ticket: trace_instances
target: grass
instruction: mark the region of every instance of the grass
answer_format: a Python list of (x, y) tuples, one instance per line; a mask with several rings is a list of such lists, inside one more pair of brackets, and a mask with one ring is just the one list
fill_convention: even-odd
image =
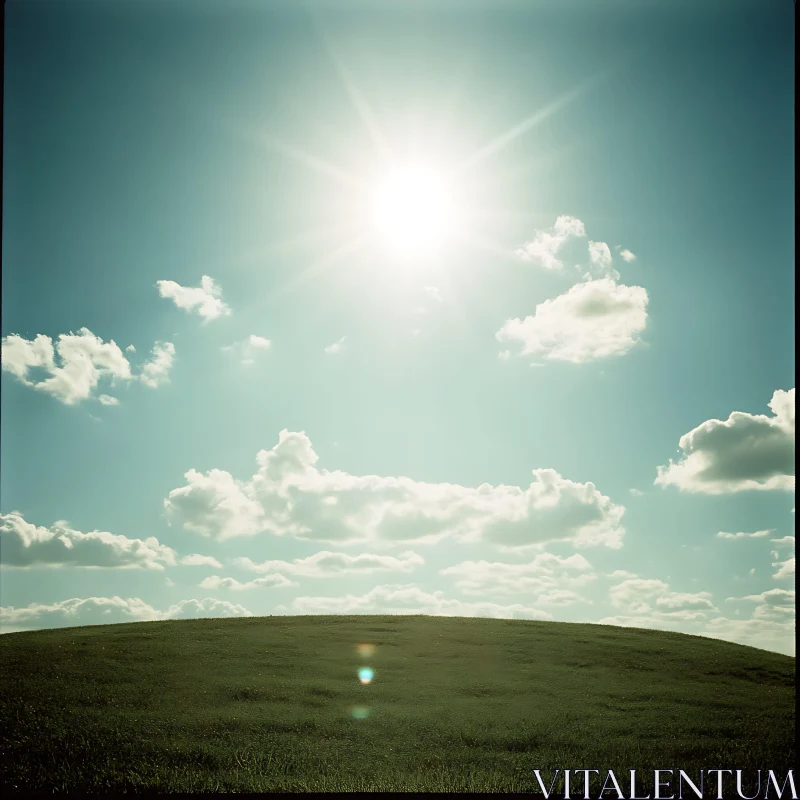
[[(717, 768), (788, 770), (794, 763), (795, 659), (753, 648), (681, 634), (583, 624), (411, 616), (274, 617), (133, 623), (8, 634), (0, 637), (0, 673), (4, 678), (0, 709), (0, 788), (18, 790), (119, 792), (124, 791), (536, 791), (533, 770), (598, 768), (626, 776), (629, 769), (644, 770), (643, 792), (652, 791), (652, 769), (679, 768), (689, 772)], [(367, 664), (376, 671), (372, 684), (360, 685), (356, 670)], [(375, 654), (365, 659), (354, 650), (359, 641), (376, 644)], [(367, 707), (366, 719), (353, 718), (353, 707)]]

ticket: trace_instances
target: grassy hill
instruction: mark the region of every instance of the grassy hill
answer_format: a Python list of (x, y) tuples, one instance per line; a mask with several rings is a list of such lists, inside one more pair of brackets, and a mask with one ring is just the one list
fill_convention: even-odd
[[(794, 764), (794, 658), (715, 640), (672, 633), (582, 624), (409, 616), (280, 616), (123, 624), (8, 634), (0, 637), (0, 672), (3, 682), (0, 716), (0, 784), (3, 788), (96, 791), (436, 790), (520, 791), (537, 789), (532, 770), (596, 768), (618, 770), (668, 768), (695, 770), (721, 767), (786, 770)], [(363, 685), (356, 674), (362, 665), (374, 669), (374, 680)], [(371, 657), (356, 651), (359, 642), (376, 645)]]

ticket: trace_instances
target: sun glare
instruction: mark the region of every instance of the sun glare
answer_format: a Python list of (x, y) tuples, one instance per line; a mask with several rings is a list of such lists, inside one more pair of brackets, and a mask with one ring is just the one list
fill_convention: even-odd
[(444, 242), (452, 228), (454, 213), (453, 199), (445, 180), (433, 171), (417, 165), (394, 168), (376, 187), (371, 200), (372, 223), (377, 234), (390, 249), (399, 254), (408, 255), (421, 255), (432, 252)]

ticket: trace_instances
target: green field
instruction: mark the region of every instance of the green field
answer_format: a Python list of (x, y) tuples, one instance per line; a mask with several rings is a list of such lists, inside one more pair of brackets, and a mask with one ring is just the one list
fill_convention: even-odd
[[(6, 789), (117, 791), (320, 791), (343, 790), (521, 791), (538, 789), (532, 770), (598, 768), (623, 773), (635, 769), (679, 768), (687, 771), (722, 767), (787, 771), (794, 763), (794, 658), (712, 639), (646, 630), (582, 624), (413, 616), (278, 616), (121, 624), (8, 634), (0, 637), (3, 688), (0, 706), (0, 785)], [(360, 666), (373, 667), (374, 680), (361, 685), (357, 673)], [(375, 653), (367, 658), (355, 650), (358, 643), (374, 643)]]

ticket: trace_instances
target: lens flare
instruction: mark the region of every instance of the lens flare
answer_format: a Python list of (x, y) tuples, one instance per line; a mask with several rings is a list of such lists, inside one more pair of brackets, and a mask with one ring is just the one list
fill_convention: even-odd
[(359, 655), (365, 658), (367, 658), (375, 654), (376, 647), (374, 644), (368, 643), (360, 643), (356, 645), (356, 650)]
[(358, 670), (358, 675), (359, 679), (362, 684), (369, 684), (372, 680), (374, 676), (374, 672), (371, 668), (367, 667), (363, 667)]
[(356, 706), (351, 709), (351, 713), (354, 719), (360, 720), (365, 719), (369, 716), (370, 711), (368, 707), (364, 706)]

